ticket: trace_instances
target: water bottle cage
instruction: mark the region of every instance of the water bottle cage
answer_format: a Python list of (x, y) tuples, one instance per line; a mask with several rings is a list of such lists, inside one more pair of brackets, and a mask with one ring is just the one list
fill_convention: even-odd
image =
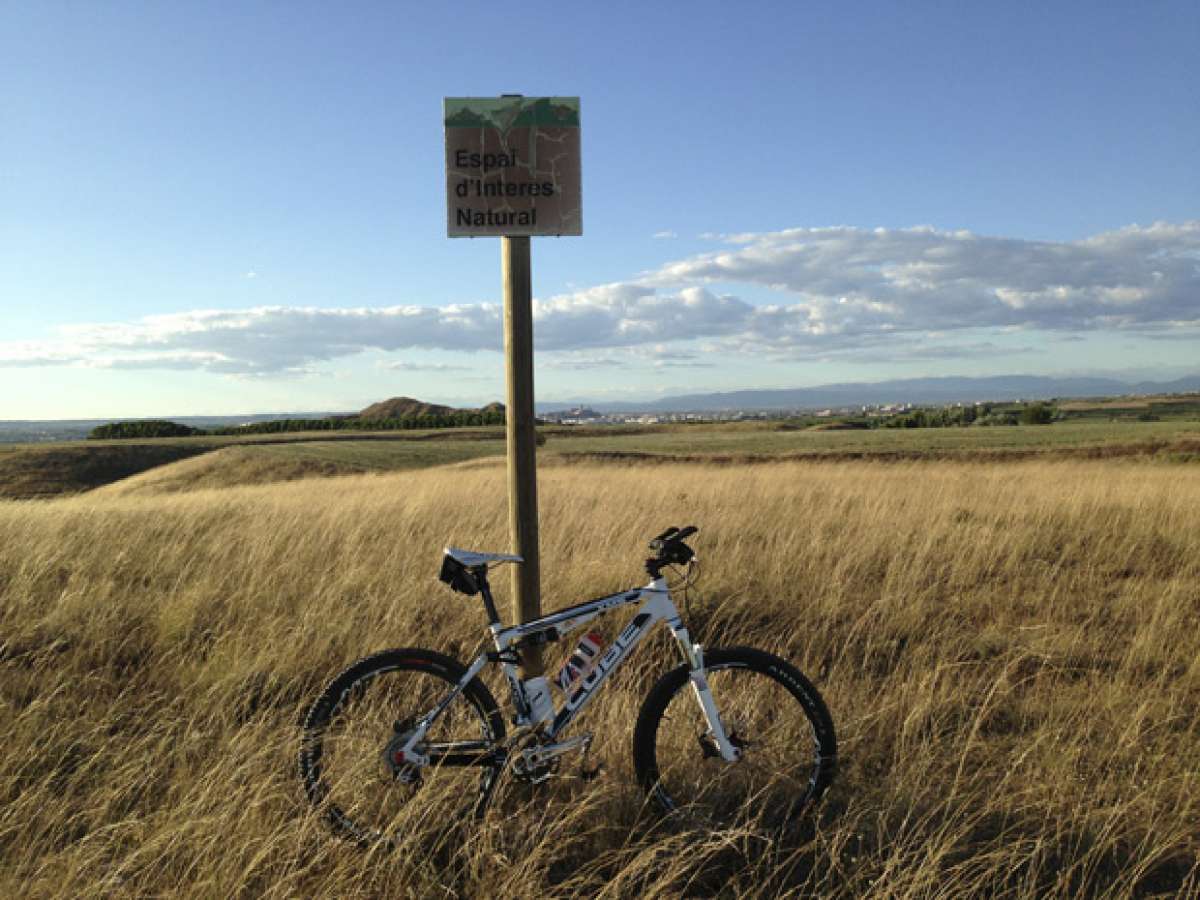
[(552, 642), (556, 642), (561, 638), (557, 628), (553, 627), (529, 634), (521, 638), (517, 645), (520, 649), (540, 647)]

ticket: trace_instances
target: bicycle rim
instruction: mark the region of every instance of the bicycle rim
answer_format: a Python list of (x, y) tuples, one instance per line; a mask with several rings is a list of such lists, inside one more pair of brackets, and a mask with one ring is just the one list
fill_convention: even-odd
[(832, 729), (822, 705), (811, 710), (780, 676), (743, 660), (712, 661), (706, 669), (709, 685), (729, 737), (742, 754), (736, 763), (721, 759), (689, 682), (684, 680), (670, 696), (655, 729), (653, 750), (655, 770), (654, 796), (667, 811), (689, 823), (710, 828), (740, 827), (776, 832), (792, 827), (801, 812), (821, 794), (829, 778), (832, 761)]
[[(390, 742), (433, 708), (453, 688), (454, 681), (426, 660), (418, 658), (382, 660), (374, 665), (353, 667), (333, 682), (313, 707), (305, 722), (300, 765), (308, 796), (340, 834), (365, 846), (382, 842), (394, 846), (423, 833), (438, 832), (474, 815), (480, 797), (487, 792), (498, 771), (494, 767), (437, 765), (398, 768), (389, 764), (386, 752)], [(468, 691), (463, 692), (442, 712), (426, 734), (426, 743), (497, 740), (487, 709)]]

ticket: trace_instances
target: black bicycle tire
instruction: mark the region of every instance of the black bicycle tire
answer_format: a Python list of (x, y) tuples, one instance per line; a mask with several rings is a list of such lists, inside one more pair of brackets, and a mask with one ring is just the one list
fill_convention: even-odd
[[(331, 680), (307, 711), (302, 721), (301, 745), (298, 758), (300, 775), (307, 800), (324, 815), (336, 834), (364, 846), (387, 840), (386, 836), (375, 833), (364, 833), (327, 795), (327, 787), (322, 780), (323, 736), (344, 700), (355, 687), (381, 674), (396, 671), (420, 671), (446, 681), (448, 689), (459, 682), (468, 670), (461, 662), (434, 651), (421, 648), (397, 648), (383, 651), (356, 661)], [(491, 730), (490, 740), (499, 748), (505, 738), (505, 725), (497, 703), (486, 686), (477, 676), (467, 684), (461, 695), (472, 705)], [(485, 800), (502, 768), (502, 764), (483, 768), (475, 813), (482, 814)]]
[[(784, 687), (799, 703), (812, 729), (815, 740), (815, 769), (807, 794), (797, 805), (798, 810), (808, 809), (819, 800), (831, 783), (836, 769), (837, 745), (833, 720), (823, 699), (813, 684), (794, 666), (777, 656), (755, 648), (739, 647), (705, 649), (704, 658), (706, 670), (713, 671), (736, 667), (746, 668), (773, 680)], [(643, 701), (633, 735), (633, 755), (635, 771), (640, 785), (665, 813), (674, 812), (680, 804), (667, 793), (660, 777), (657, 756), (657, 739), (660, 722), (672, 698), (689, 684), (690, 667), (682, 665), (661, 677)]]

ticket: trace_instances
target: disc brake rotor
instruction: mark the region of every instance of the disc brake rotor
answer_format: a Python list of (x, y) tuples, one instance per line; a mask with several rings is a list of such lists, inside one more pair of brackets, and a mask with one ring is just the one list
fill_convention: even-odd
[(383, 760), (394, 782), (418, 786), (421, 781), (420, 766), (407, 761), (402, 748), (409, 739), (415, 726), (415, 721), (412, 717), (402, 720), (397, 720), (393, 725), (393, 734), (387, 743), (382, 753)]

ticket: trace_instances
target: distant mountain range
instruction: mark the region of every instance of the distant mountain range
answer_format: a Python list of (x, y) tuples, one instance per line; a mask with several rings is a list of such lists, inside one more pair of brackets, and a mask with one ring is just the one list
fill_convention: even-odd
[(917, 378), (868, 383), (839, 383), (806, 388), (742, 391), (674, 396), (646, 402), (601, 402), (582, 399), (559, 403), (539, 403), (538, 411), (547, 412), (585, 405), (602, 412), (715, 412), (734, 409), (753, 410), (806, 409), (900, 403), (927, 404), (1025, 399), (1073, 398), (1191, 392), (1200, 391), (1200, 374), (1165, 382), (1128, 382), (1102, 377), (1067, 377), (1011, 375), (975, 378), (959, 377)]

